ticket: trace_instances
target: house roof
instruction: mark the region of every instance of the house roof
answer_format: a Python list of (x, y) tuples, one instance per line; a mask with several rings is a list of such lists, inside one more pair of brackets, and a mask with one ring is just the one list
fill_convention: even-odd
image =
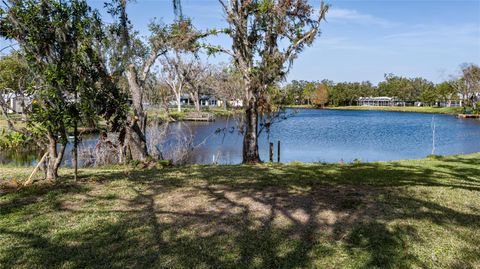
[(380, 97), (361, 97), (360, 96), (359, 101), (392, 101), (395, 99), (392, 97), (382, 96)]

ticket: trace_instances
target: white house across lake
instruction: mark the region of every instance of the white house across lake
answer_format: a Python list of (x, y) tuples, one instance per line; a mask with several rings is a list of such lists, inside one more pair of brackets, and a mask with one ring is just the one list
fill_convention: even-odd
[[(199, 97), (200, 107), (204, 108), (209, 107), (211, 108), (216, 107), (223, 107), (224, 105), (224, 101), (219, 99), (214, 96), (210, 95), (203, 95)], [(193, 106), (194, 102), (191, 98), (189, 94), (183, 94), (180, 99), (180, 103), (182, 107), (186, 107)], [(228, 101), (227, 102), (227, 106), (235, 108), (239, 108), (243, 107), (243, 100), (239, 99), (232, 99)], [(172, 100), (169, 102), (170, 106), (174, 107), (178, 104), (176, 100)]]
[[(413, 101), (408, 101), (400, 100), (394, 97), (381, 96), (379, 97), (362, 97), (358, 98), (357, 103), (358, 106), (424, 106), (423, 102)], [(462, 106), (463, 100), (462, 96), (460, 94), (457, 98), (446, 101), (439, 101), (435, 102), (435, 106), (446, 107), (458, 107)]]
[(395, 106), (394, 98), (392, 97), (360, 97), (358, 100), (358, 105), (361, 106)]
[(27, 108), (31, 105), (32, 101), (30, 97), (18, 94), (12, 93), (10, 94), (2, 94), (1, 97), (7, 107), (7, 112), (10, 113), (14, 113), (21, 114), (25, 113)]

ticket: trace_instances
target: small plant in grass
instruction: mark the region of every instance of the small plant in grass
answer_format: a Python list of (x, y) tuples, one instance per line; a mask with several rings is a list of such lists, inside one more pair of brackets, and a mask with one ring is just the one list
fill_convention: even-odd
[(357, 209), (365, 207), (365, 203), (360, 199), (354, 198), (346, 198), (339, 203), (339, 207), (342, 209), (346, 210)]
[(130, 166), (135, 167), (139, 166), (142, 162), (139, 160), (130, 160), (129, 163)]
[(362, 161), (359, 159), (355, 158), (352, 162), (353, 165), (358, 165), (362, 164)]
[(429, 160), (439, 160), (443, 159), (443, 156), (439, 155), (428, 155), (427, 158)]
[(173, 166), (173, 164), (172, 160), (160, 160), (157, 162), (158, 166), (163, 167), (169, 167)]
[(104, 197), (105, 200), (113, 200), (118, 198), (117, 194), (115, 193), (107, 193)]
[(185, 116), (185, 112), (172, 112), (168, 115), (171, 117), (176, 120), (180, 120), (184, 118)]

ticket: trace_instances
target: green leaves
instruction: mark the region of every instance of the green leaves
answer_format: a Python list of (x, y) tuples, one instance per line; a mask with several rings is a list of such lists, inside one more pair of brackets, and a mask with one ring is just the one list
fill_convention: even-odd
[(18, 92), (22, 90), (21, 87), (25, 87), (31, 79), (28, 68), (27, 64), (19, 53), (13, 53), (5, 57), (0, 58), (0, 91), (14, 92)]
[(0, 148), (3, 149), (7, 148), (10, 149), (18, 149), (22, 148), (22, 144), (23, 146), (31, 140), (22, 133), (14, 131), (7, 132), (4, 128), (0, 133)]
[(66, 133), (74, 121), (88, 121), (99, 115), (105, 116), (108, 120), (124, 116), (124, 106), (118, 103), (125, 100), (104, 67), (103, 60), (98, 53), (97, 44), (101, 44), (103, 35), (102, 25), (97, 12), (92, 10), (85, 0), (74, 0), (70, 1), (58, 0), (27, 0), (23, 1), (11, 0), (9, 8), (1, 11), (0, 21), (2, 37), (15, 40), (19, 43), (28, 62), (28, 70), (33, 73), (37, 79), (35, 87), (30, 87), (34, 96), (30, 118), (33, 122), (32, 126), (48, 129), (57, 136), (66, 137)]
[[(284, 78), (298, 54), (302, 52), (305, 47), (311, 45), (319, 33), (320, 22), (324, 17), (328, 9), (327, 5), (321, 4), (319, 16), (313, 14), (314, 9), (307, 0), (291, 1), (265, 0), (257, 0), (255, 1), (233, 1), (223, 4), (227, 21), (230, 27), (226, 33), (232, 38), (233, 50), (230, 55), (234, 56), (237, 67), (240, 71), (261, 89), (278, 82)], [(214, 46), (207, 46), (209, 54), (219, 51), (227, 51), (226, 49), (216, 50)]]
[(264, 14), (265, 14), (272, 11), (274, 7), (275, 4), (273, 0), (261, 0), (258, 4), (258, 9), (259, 13)]

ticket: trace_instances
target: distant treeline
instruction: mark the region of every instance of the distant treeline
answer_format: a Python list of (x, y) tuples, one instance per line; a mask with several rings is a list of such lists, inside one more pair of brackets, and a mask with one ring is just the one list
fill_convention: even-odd
[(366, 97), (385, 96), (394, 97), (398, 100), (412, 102), (420, 102), (426, 106), (433, 106), (442, 104), (446, 106), (450, 105), (452, 101), (458, 101), (462, 100), (462, 105), (476, 108), (480, 92), (480, 67), (474, 64), (465, 64), (461, 66), (461, 75), (456, 78), (436, 84), (424, 78), (419, 77), (415, 78), (409, 78), (386, 73), (384, 80), (375, 85), (368, 81), (358, 82), (345, 82), (335, 83), (329, 80), (315, 81), (293, 80), (282, 88), (288, 105), (345, 106), (356, 105), (359, 97)]

